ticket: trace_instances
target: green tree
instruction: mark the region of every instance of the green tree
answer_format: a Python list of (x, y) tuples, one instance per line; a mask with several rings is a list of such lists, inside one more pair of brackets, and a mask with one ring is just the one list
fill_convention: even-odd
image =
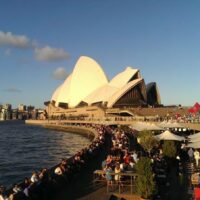
[(148, 198), (153, 197), (151, 196), (155, 193), (156, 185), (154, 179), (153, 171), (152, 170), (151, 161), (149, 158), (145, 157), (141, 157), (139, 161), (137, 162), (136, 167), (136, 172), (138, 175), (137, 179), (136, 180), (136, 190), (139, 195), (144, 198)]
[(177, 149), (174, 141), (164, 141), (163, 145), (162, 146), (163, 151), (163, 155), (169, 158), (175, 158), (177, 154)]
[(140, 132), (138, 137), (139, 137), (140, 144), (149, 154), (151, 150), (151, 149), (158, 144), (158, 142), (155, 138), (152, 132), (150, 131), (144, 130), (146, 131), (142, 131)]

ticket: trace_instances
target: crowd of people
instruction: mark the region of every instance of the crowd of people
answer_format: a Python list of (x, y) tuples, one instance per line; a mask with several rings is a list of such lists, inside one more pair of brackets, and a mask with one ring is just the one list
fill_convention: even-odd
[[(98, 178), (102, 179), (102, 177), (106, 181), (108, 186), (121, 185), (126, 181), (128, 182), (133, 176), (131, 175), (135, 174), (135, 165), (138, 161), (140, 157), (142, 154), (141, 149), (138, 148), (138, 145), (136, 141), (135, 135), (135, 131), (129, 128), (125, 130), (122, 129), (124, 128), (114, 127), (110, 127), (111, 138), (112, 146), (109, 153), (106, 158), (106, 159), (102, 161), (102, 175)], [(135, 145), (131, 144), (134, 143)], [(127, 175), (129, 174), (130, 176)]]
[[(14, 184), (12, 188), (8, 189), (1, 185), (0, 186), (0, 200), (47, 200), (55, 193), (59, 190), (65, 185), (70, 183), (73, 179), (77, 177), (82, 169), (87, 166), (88, 162), (98, 155), (104, 147), (105, 140), (106, 126), (102, 125), (95, 125), (85, 124), (84, 126), (94, 129), (97, 134), (95, 138), (88, 147), (83, 148), (72, 157), (68, 159), (63, 158), (60, 163), (56, 166), (50, 169), (45, 168), (38, 172), (33, 172), (30, 178), (25, 178), (23, 182), (18, 184)], [(82, 126), (84, 125), (77, 124), (74, 126)]]
[[(136, 132), (130, 129), (125, 131), (119, 128), (112, 128), (112, 147), (110, 153), (102, 163), (102, 175), (99, 176), (101, 181), (102, 177), (110, 188), (117, 188), (113, 186), (119, 185), (123, 186), (124, 183), (128, 185), (132, 184), (129, 178), (137, 172), (135, 166), (141, 157), (149, 157), (151, 160), (151, 164), (155, 182), (158, 187), (157, 190), (157, 199), (161, 199), (161, 193), (163, 193), (163, 187), (165, 191), (170, 185), (169, 170), (169, 164), (166, 159), (164, 155), (163, 156), (162, 144), (158, 144), (151, 150), (150, 154), (143, 149), (137, 141)], [(176, 162), (177, 166), (177, 178), (182, 175), (183, 171), (183, 167), (180, 160), (181, 156), (177, 156)]]

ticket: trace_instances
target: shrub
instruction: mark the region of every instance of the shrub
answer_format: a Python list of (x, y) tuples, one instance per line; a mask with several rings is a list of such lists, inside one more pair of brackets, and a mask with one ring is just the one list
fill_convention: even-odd
[(136, 180), (136, 190), (139, 195), (145, 198), (150, 198), (155, 192), (156, 185), (155, 185), (153, 172), (152, 170), (151, 161), (149, 158), (145, 157), (141, 157), (137, 164), (136, 165), (136, 172), (138, 175), (137, 179)]
[(162, 146), (163, 151), (163, 155), (169, 158), (175, 158), (177, 154), (177, 149), (174, 141), (164, 141), (164, 144)]
[(150, 153), (151, 149), (158, 144), (158, 142), (154, 137), (153, 133), (150, 131), (144, 130), (146, 131), (142, 131), (139, 133), (140, 143), (140, 144), (144, 149), (145, 150), (149, 153)]

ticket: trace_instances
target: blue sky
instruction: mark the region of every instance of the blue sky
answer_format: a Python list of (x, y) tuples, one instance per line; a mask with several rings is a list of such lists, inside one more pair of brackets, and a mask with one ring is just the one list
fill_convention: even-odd
[(62, 81), (60, 76), (60, 72), (69, 74), (72, 70), (79, 56), (84, 55), (94, 58), (103, 68), (108, 77), (111, 78), (128, 66), (139, 68), (146, 83), (153, 81), (157, 82), (160, 90), (162, 101), (165, 105), (174, 104), (191, 105), (200, 99), (200, 14), (199, 10), (200, 6), (200, 1), (196, 0), (190, 1), (184, 0), (83, 0), (5, 0), (0, 0), (0, 99), (0, 103), (12, 103), (15, 107), (20, 103), (35, 105), (37, 107), (43, 107), (43, 102), (50, 99), (53, 92)]

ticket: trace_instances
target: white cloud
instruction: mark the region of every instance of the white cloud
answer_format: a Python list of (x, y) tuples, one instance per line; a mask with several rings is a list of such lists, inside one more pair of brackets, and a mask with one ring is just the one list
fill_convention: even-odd
[(29, 38), (28, 38), (24, 35), (14, 35), (10, 32), (4, 32), (0, 31), (0, 46), (5, 46), (19, 48), (28, 48), (33, 47), (33, 46)]
[(38, 61), (58, 61), (65, 60), (69, 59), (70, 56), (69, 55), (64, 49), (60, 48), (54, 48), (47, 45), (43, 47), (40, 46), (40, 45), (36, 40), (30, 39), (26, 36), (24, 35), (17, 35), (10, 32), (4, 32), (0, 30), (0, 47), (4, 47), (8, 48), (5, 51), (5, 56), (9, 56), (11, 53), (11, 49), (14, 48), (23, 49), (27, 49), (29, 48), (34, 49), (35, 53), (35, 59)]
[(69, 54), (62, 49), (54, 48), (53, 48), (49, 46), (46, 46), (42, 48), (36, 48), (35, 51), (35, 56), (36, 60), (41, 61), (57, 61), (69, 59)]
[(68, 75), (66, 71), (63, 67), (60, 67), (56, 69), (53, 73), (53, 78), (56, 80), (62, 80), (66, 79), (67, 75)]

